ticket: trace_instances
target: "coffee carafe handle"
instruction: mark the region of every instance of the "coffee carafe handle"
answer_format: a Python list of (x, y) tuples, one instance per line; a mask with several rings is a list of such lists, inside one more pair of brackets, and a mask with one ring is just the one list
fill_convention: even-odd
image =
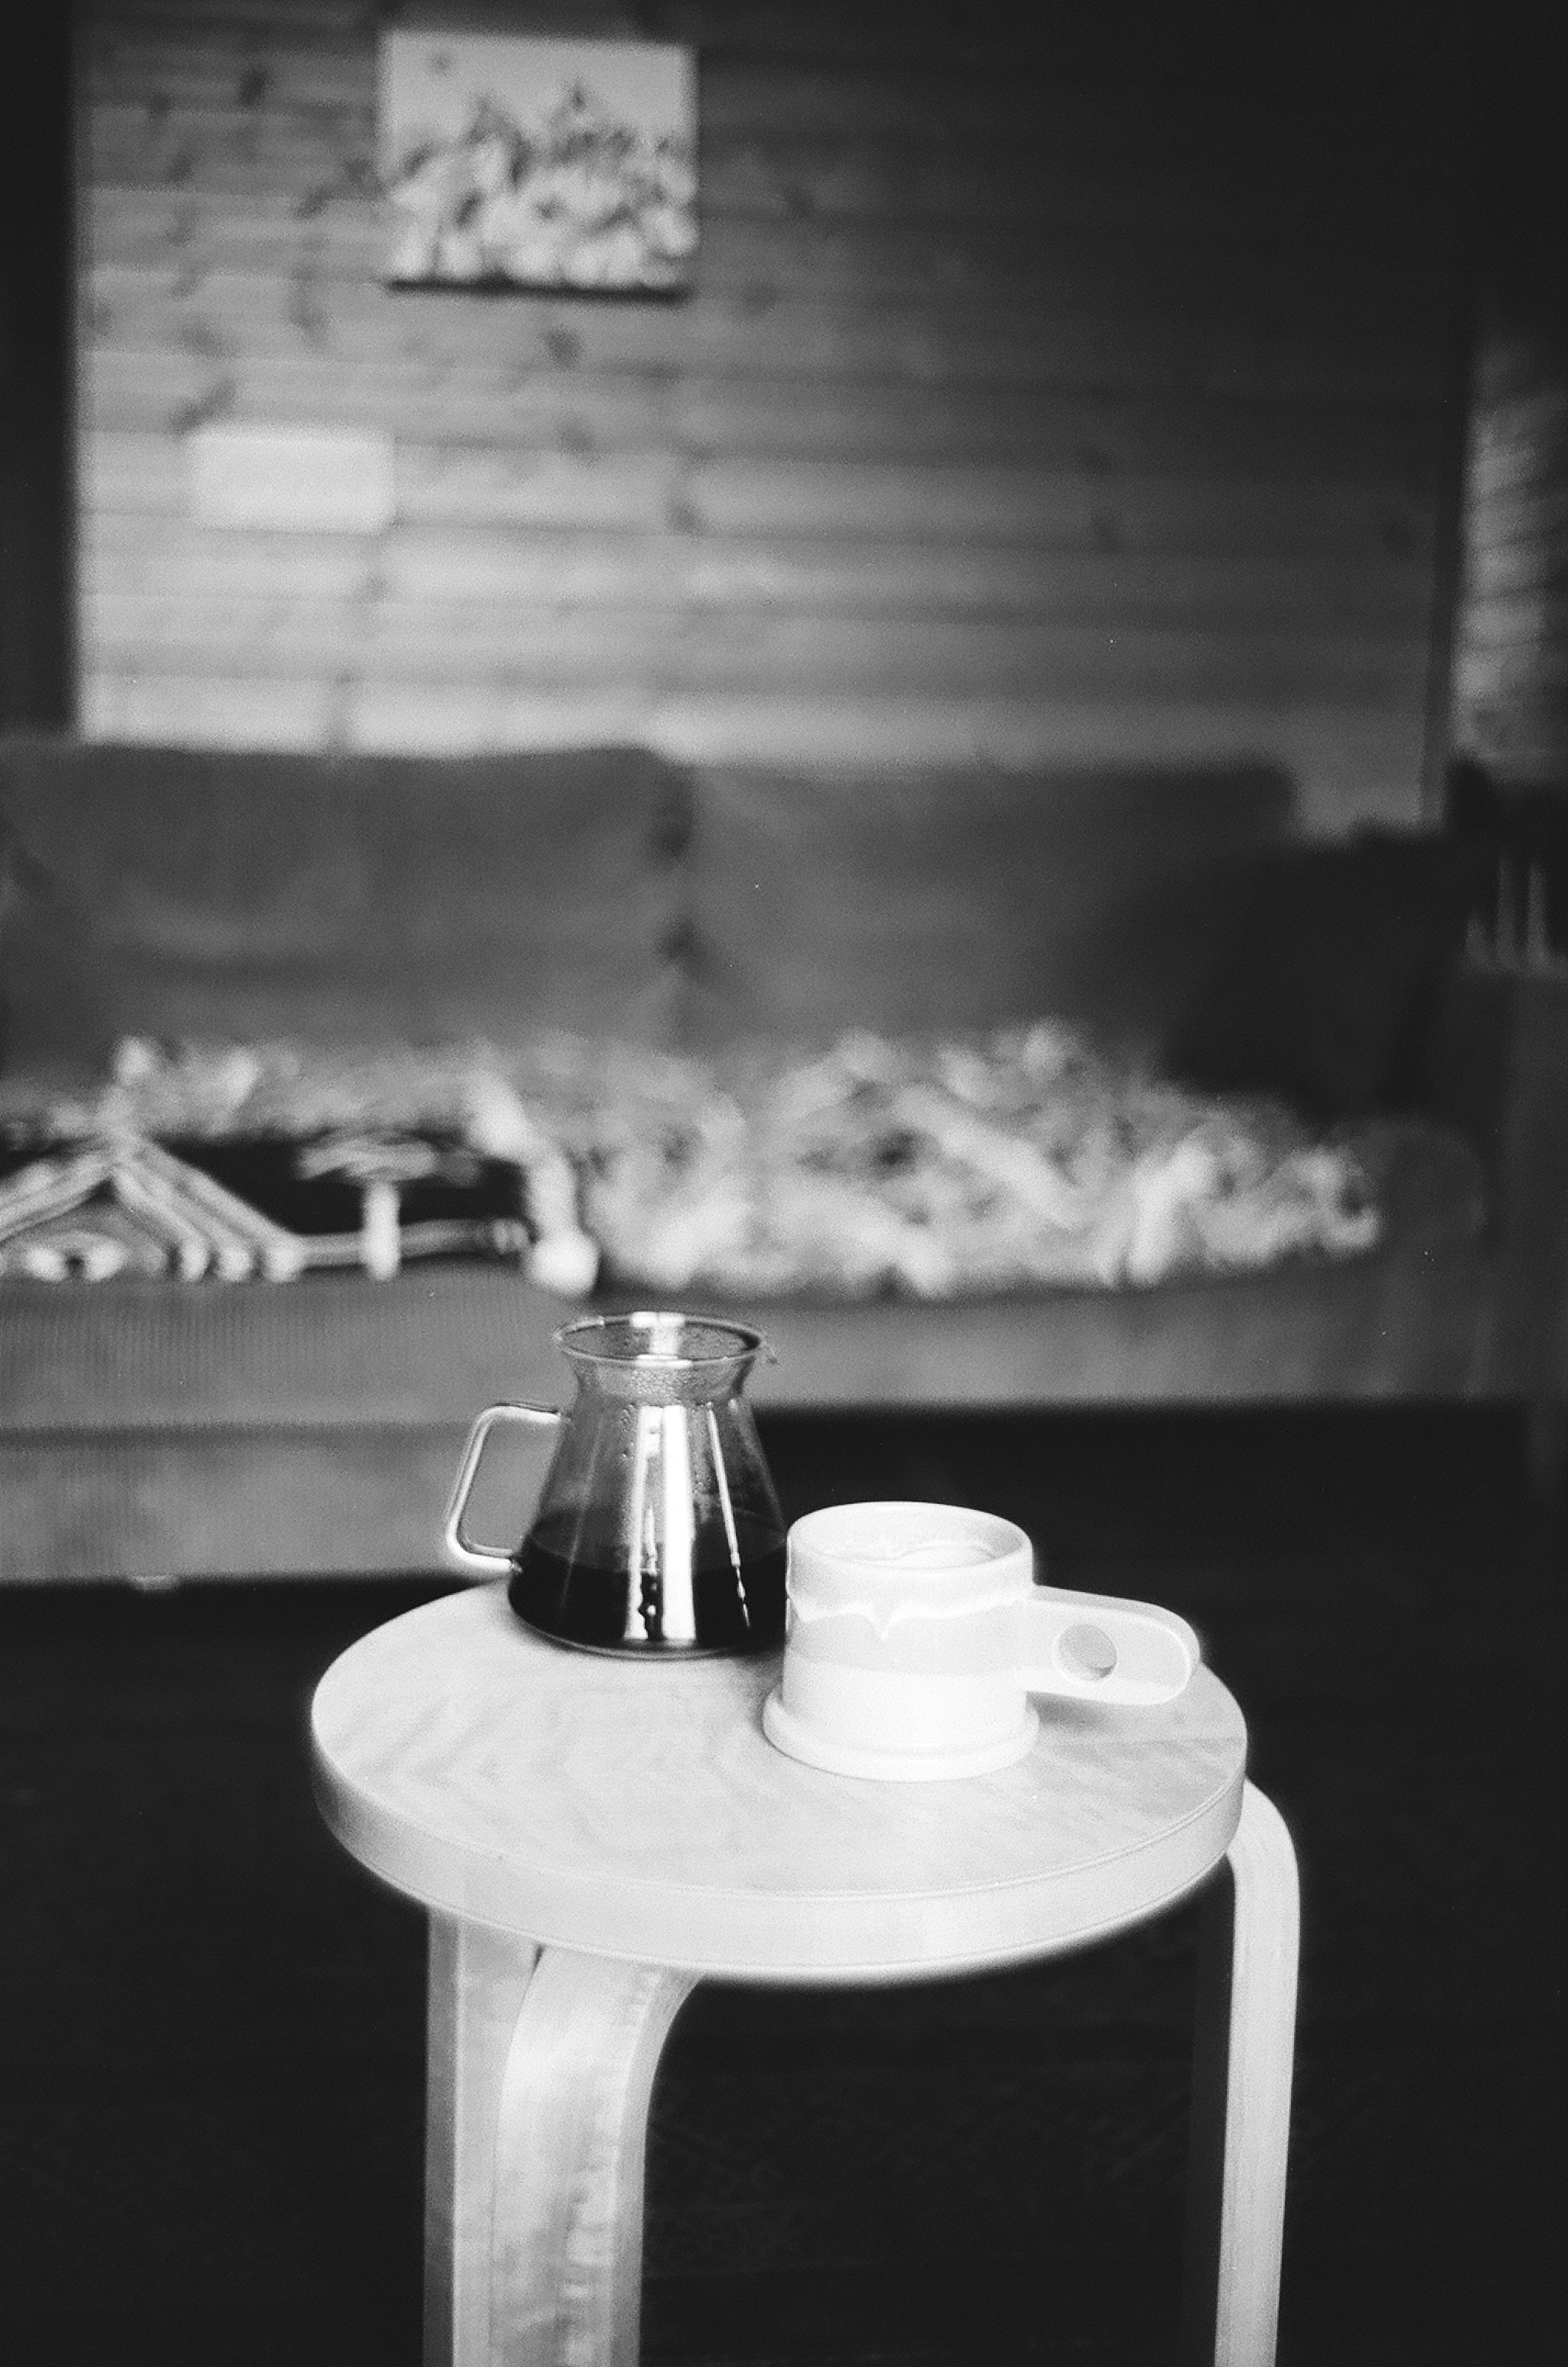
[(1153, 1706), (1183, 1692), (1202, 1654), (1199, 1638), (1186, 1621), (1160, 1606), (1108, 1596), (1080, 1593), (1037, 1584), (1030, 1588), (1023, 1610), (1024, 1665), (1021, 1672), (1028, 1691), (1100, 1701), (1109, 1704)]
[(564, 1419), (560, 1410), (519, 1403), (501, 1402), (485, 1409), (472, 1425), (446, 1509), (442, 1536), (448, 1553), (458, 1564), (490, 1577), (506, 1575), (513, 1567), (513, 1554), (468, 1538), (463, 1533), (462, 1521), (482, 1455), (491, 1429), (505, 1420), (525, 1426), (555, 1427)]

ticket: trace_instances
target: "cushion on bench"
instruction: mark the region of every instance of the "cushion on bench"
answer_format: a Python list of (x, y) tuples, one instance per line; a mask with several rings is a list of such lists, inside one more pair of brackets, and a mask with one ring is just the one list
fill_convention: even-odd
[(561, 1025), (625, 1036), (660, 1037), (671, 1025), (682, 893), (675, 854), (685, 832), (685, 776), (655, 754), (634, 749), (558, 751), (437, 760), (11, 743), (0, 754), (6, 1070), (101, 1070), (113, 1040), (128, 1036), (236, 1041), (292, 1037), (321, 1042), (453, 1041)]
[(706, 1049), (757, 1038), (810, 1043), (852, 1025), (891, 1035), (981, 1028), (1048, 1015), (1128, 1048), (1156, 1053), (1172, 1014), (1195, 989), (1212, 933), (1201, 917), (1227, 858), (1280, 839), (1290, 821), (1291, 785), (1274, 767), (1261, 764), (1181, 770), (940, 770), (811, 774), (739, 767), (697, 768), (690, 862), (695, 945), (688, 1035)]

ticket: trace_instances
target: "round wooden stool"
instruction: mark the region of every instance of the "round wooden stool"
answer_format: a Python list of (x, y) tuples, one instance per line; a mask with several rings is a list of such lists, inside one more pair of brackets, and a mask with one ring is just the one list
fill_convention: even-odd
[(1167, 1708), (1132, 1712), (1046, 1702), (1032, 1754), (998, 1773), (942, 1784), (891, 1784), (829, 1776), (780, 1754), (763, 1737), (761, 1713), (777, 1662), (718, 1659), (647, 1664), (560, 1649), (520, 1626), (496, 1586), (431, 1603), (369, 1634), (327, 1670), (311, 1707), (316, 1792), (328, 1825), (358, 1861), (431, 1909), (425, 2357), (433, 2367), (637, 2366), (646, 2124), (657, 2059), (679, 2008), (698, 1979), (881, 1984), (1004, 1966), (1084, 1946), (1162, 1911), (1229, 1863), (1210, 1888), (1200, 1980), (1185, 2332), (1189, 2355), (1263, 2367), (1274, 2348), (1292, 2054), (1298, 1920), (1294, 1855), (1278, 1812), (1245, 1778), (1246, 1728), (1233, 1698), (1206, 1670)]

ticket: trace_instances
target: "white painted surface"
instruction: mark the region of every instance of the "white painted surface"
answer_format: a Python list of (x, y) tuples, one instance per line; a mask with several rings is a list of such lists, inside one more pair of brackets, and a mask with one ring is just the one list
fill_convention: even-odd
[(194, 524), (222, 528), (375, 534), (390, 527), (396, 508), (391, 436), (377, 432), (324, 427), (237, 425), (215, 422), (196, 428), (187, 437), (187, 512)]

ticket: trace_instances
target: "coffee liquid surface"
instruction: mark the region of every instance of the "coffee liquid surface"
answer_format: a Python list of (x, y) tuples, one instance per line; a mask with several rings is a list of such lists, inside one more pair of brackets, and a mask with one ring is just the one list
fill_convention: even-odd
[(528, 1625), (558, 1640), (592, 1649), (655, 1654), (665, 1651), (744, 1652), (772, 1648), (783, 1639), (786, 1546), (774, 1529), (738, 1514), (734, 1551), (722, 1523), (701, 1524), (693, 1539), (690, 1569), (667, 1573), (656, 1568), (632, 1569), (619, 1542), (583, 1536), (570, 1514), (546, 1520), (520, 1546), (507, 1596), (513, 1612)]

